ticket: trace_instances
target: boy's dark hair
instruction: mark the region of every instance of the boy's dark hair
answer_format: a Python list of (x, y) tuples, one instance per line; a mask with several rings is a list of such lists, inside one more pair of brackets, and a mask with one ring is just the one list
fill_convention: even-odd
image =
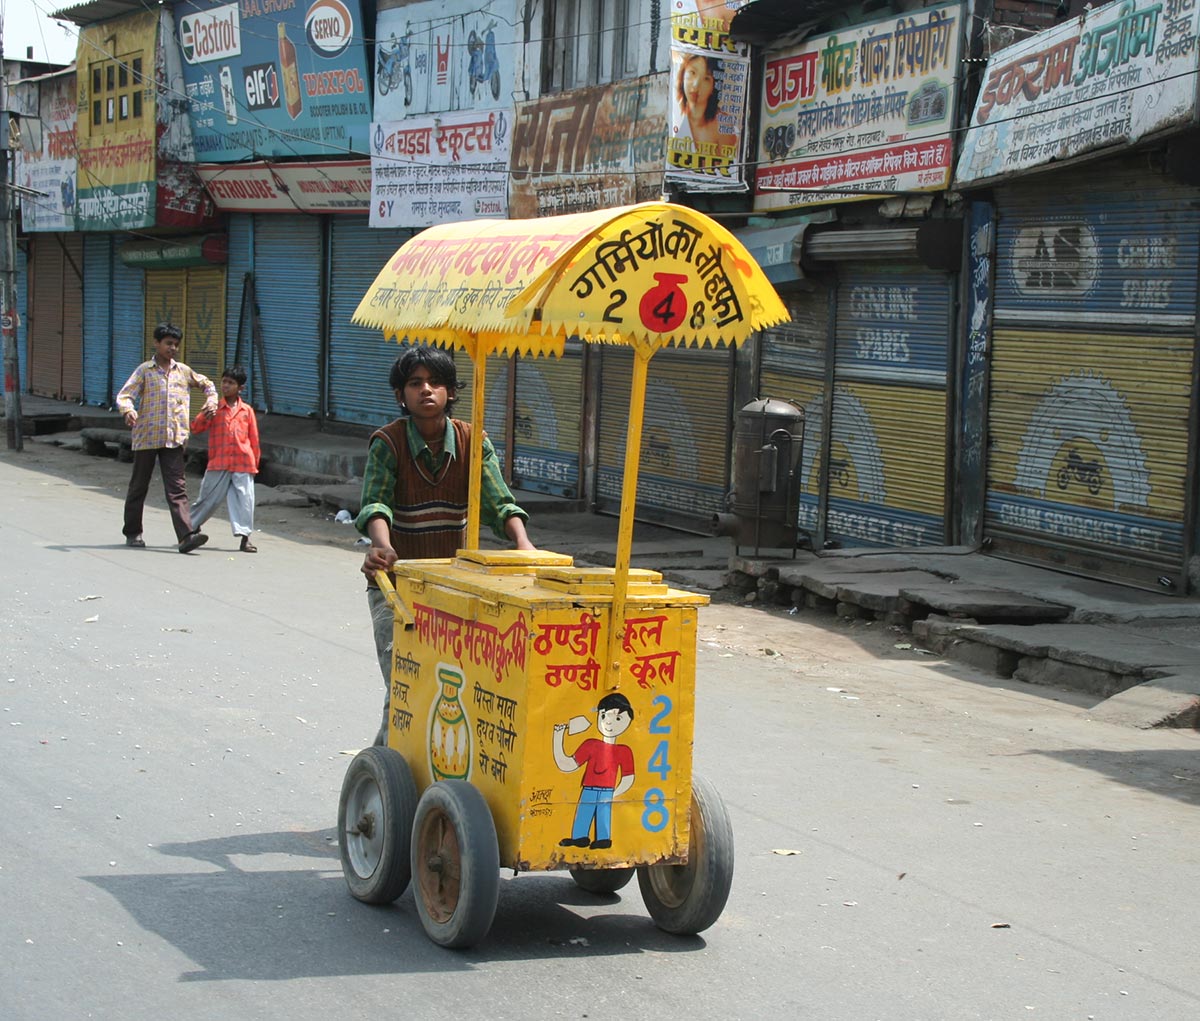
[(167, 337), (171, 337), (178, 340), (182, 340), (182, 332), (180, 328), (169, 322), (161, 322), (155, 328), (153, 332), (153, 339), (157, 342)]
[[(409, 348), (394, 362), (389, 375), (389, 385), (393, 391), (402, 391), (417, 368), (422, 366), (427, 369), (433, 382), (446, 386), (448, 390), (458, 391), (464, 385), (458, 380), (453, 355), (443, 348), (421, 345)], [(456, 398), (452, 395), (447, 402), (446, 410), (449, 415)]]
[(240, 386), (244, 386), (248, 377), (245, 369), (240, 365), (236, 365), (223, 370), (221, 378), (228, 378), (234, 381)]
[(613, 693), (603, 697), (597, 704), (597, 712), (613, 709), (626, 713), (629, 716), (630, 720), (634, 720), (634, 711), (628, 699), (625, 695), (618, 693)]

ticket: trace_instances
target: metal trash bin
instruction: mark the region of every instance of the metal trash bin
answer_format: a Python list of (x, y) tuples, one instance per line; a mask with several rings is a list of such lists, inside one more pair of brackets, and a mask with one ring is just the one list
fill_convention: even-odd
[(756, 554), (762, 547), (790, 549), (794, 556), (800, 530), (798, 524), (800, 485), (799, 471), (804, 441), (804, 411), (789, 401), (772, 398), (759, 398), (740, 409), (736, 425), (734, 449), (734, 490), (732, 496), (732, 513), (713, 515), (714, 534), (732, 536), (739, 553), (742, 546), (754, 546)]

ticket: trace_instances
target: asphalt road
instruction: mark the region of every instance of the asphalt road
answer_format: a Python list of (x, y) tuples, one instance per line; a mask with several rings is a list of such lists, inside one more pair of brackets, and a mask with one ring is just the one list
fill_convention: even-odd
[(589, 897), (562, 874), (506, 875), (491, 937), (471, 952), (445, 952), (424, 939), (409, 892), (390, 908), (366, 908), (346, 893), (334, 833), (339, 787), (350, 757), (374, 733), (379, 685), (355, 549), (330, 526), (332, 545), (262, 512), (258, 556), (239, 555), (224, 523), (212, 523), (213, 543), (189, 557), (174, 552), (160, 494), (147, 516), (147, 551), (120, 546), (120, 503), (127, 467), (35, 451), (30, 455), (0, 454), (0, 794), (0, 1016), (7, 1021), (58, 1019), (558, 1018), (811, 1018), (823, 1021), (1015, 1019), (1187, 1019), (1200, 1013), (1197, 866), (1200, 862), (1200, 734), (1137, 731), (1091, 721), (1081, 697), (996, 680), (909, 649), (903, 635), (819, 616), (798, 619), (725, 604), (703, 610), (698, 661), (696, 766), (716, 782), (732, 814), (738, 853), (733, 892), (722, 919), (699, 938), (672, 938), (651, 925), (634, 883), (614, 897)]

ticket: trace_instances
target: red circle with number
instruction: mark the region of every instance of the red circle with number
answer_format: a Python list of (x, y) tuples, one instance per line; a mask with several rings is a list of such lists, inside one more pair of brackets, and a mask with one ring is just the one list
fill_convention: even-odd
[(687, 301), (681, 285), (688, 281), (687, 275), (671, 273), (654, 273), (656, 285), (645, 292), (639, 304), (639, 313), (642, 324), (651, 332), (668, 333), (673, 331), (681, 325), (687, 314)]

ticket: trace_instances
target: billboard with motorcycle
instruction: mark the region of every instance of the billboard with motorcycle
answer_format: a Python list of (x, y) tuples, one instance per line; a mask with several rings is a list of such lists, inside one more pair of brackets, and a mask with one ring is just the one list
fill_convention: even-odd
[(183, 60), (184, 81), (192, 120), (196, 157), (200, 161), (224, 162), (273, 157), (367, 155), (371, 114), (365, 33), (359, 0), (299, 0), (291, 4), (244, 0), (232, 3), (216, 0), (180, 0), (175, 6), (176, 34)]
[(504, 109), (513, 107), (514, 62), (519, 49), (515, 26), (519, 24), (516, 0), (496, 0), (481, 7), (479, 0), (428, 0), (378, 12), (375, 35), (375, 122), (391, 122), (432, 113)]

